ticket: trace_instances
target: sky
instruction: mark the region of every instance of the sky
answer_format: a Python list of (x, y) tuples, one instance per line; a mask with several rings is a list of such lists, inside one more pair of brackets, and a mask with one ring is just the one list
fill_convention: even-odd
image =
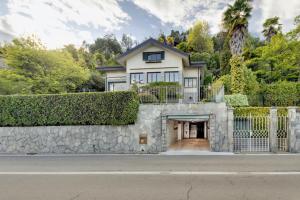
[[(67, 44), (74, 44), (79, 47), (83, 41), (91, 43), (98, 37), (102, 37), (107, 34), (115, 34), (119, 40), (123, 33), (129, 35), (135, 40), (140, 42), (149, 37), (156, 37), (159, 33), (163, 32), (167, 34), (173, 29), (182, 31), (191, 27), (196, 20), (204, 20), (208, 22), (210, 26), (210, 31), (212, 35), (217, 33), (221, 27), (222, 14), (226, 9), (228, 4), (232, 4), (235, 0), (0, 0), (0, 42), (8, 41), (15, 37), (33, 35), (41, 40), (49, 49), (60, 48)], [(252, 17), (249, 22), (249, 31), (256, 36), (261, 36), (262, 25), (265, 19), (279, 15), (281, 24), (283, 24), (283, 31), (286, 32), (293, 28), (293, 21), (294, 17), (300, 14), (300, 0), (254, 0), (253, 5)]]

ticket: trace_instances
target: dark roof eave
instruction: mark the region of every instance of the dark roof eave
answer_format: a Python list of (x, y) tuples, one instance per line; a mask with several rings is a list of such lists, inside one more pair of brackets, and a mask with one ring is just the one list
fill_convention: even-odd
[(123, 66), (98, 66), (100, 67), (96, 67), (96, 70), (104, 72), (111, 71), (126, 71), (126, 68)]

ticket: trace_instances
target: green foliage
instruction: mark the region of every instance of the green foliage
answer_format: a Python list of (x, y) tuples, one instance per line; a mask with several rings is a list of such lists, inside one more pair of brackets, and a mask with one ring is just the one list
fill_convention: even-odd
[(265, 81), (266, 83), (270, 83), (275, 82), (281, 80), (294, 81), (298, 81), (300, 76), (300, 41), (289, 40), (281, 34), (276, 34), (278, 35), (273, 36), (270, 42), (264, 46), (258, 48), (254, 51), (255, 57), (247, 61), (246, 62), (247, 67), (251, 68), (256, 74), (259, 81)]
[(244, 69), (245, 67), (243, 62), (243, 58), (238, 56), (233, 56), (230, 61), (231, 71), (231, 90), (233, 94), (244, 94), (245, 90), (245, 80)]
[(78, 86), (85, 82), (89, 78), (89, 73), (88, 69), (84, 68), (77, 63), (72, 56), (72, 54), (65, 50), (47, 50), (42, 47), (36, 42), (29, 38), (27, 39), (22, 38), (20, 39), (15, 39), (11, 44), (6, 44), (3, 48), (3, 56), (7, 65), (9, 66), (9, 71), (6, 71), (0, 68), (0, 76), (4, 78), (3, 82), (9, 83), (15, 80), (20, 80), (20, 83), (17, 83), (13, 86), (9, 86), (3, 94), (30, 93), (40, 94), (43, 93), (53, 93), (74, 92)]
[(224, 28), (230, 33), (231, 33), (236, 29), (242, 27), (247, 27), (248, 25), (248, 18), (250, 18), (252, 9), (251, 3), (250, 5), (251, 0), (236, 0), (233, 5), (229, 5), (227, 10), (224, 12), (223, 21)]
[(228, 105), (234, 107), (238, 107), (249, 106), (248, 99), (246, 95), (238, 94), (234, 94), (232, 95), (225, 95), (225, 101), (227, 104)]
[(83, 85), (79, 86), (78, 90), (81, 91), (104, 91), (105, 89), (105, 80), (103, 76), (99, 71), (94, 70), (92, 71), (91, 71), (89, 79), (88, 79)]
[(139, 103), (136, 94), (132, 92), (110, 92), (106, 93), (82, 93), (72, 94), (50, 95), (38, 95), (16, 96), (0, 96), (0, 126), (35, 126), (58, 125), (125, 125), (134, 123), (137, 117)]
[(157, 97), (155, 95), (146, 93), (142, 93), (138, 94), (141, 104), (142, 103), (159, 103), (159, 101)]
[(106, 35), (102, 38), (97, 38), (93, 44), (89, 45), (89, 49), (91, 53), (101, 52), (105, 57), (108, 61), (111, 57), (119, 54), (122, 53), (122, 48), (120, 44), (114, 35)]
[(178, 49), (185, 52), (189, 52), (189, 50), (188, 43), (186, 42), (182, 42), (180, 43), (175, 47)]
[[(234, 115), (239, 116), (247, 116), (251, 115), (254, 116), (266, 116), (270, 114), (270, 107), (236, 107), (234, 110)], [(277, 115), (280, 116), (286, 116), (288, 111), (286, 107), (277, 107)]]
[(275, 83), (274, 83), (267, 86), (264, 91), (264, 95), (265, 105), (268, 106), (290, 106), (295, 105), (300, 102), (299, 101), (300, 93), (299, 95), (299, 90), (297, 90), (297, 83), (295, 83), (284, 81), (280, 81)]
[(189, 32), (188, 39), (187, 38), (188, 46), (189, 46), (195, 51), (201, 53), (205, 52), (208, 53), (212, 53), (213, 51), (213, 43), (212, 39), (209, 34), (209, 27), (207, 22), (201, 21), (199, 21), (195, 23), (195, 24), (191, 29)]
[[(149, 91), (150, 94), (156, 97), (156, 99), (160, 102), (165, 102), (169, 99), (179, 99), (180, 95), (180, 91), (178, 89), (180, 86), (178, 82), (153, 82), (149, 84), (141, 87), (143, 90), (143, 88), (147, 90), (145, 91)], [(144, 98), (146, 98), (145, 95)]]

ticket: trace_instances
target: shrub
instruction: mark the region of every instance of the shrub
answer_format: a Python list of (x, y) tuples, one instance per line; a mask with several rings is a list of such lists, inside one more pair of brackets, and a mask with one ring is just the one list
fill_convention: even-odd
[(60, 94), (52, 95), (1, 96), (0, 97), (0, 126), (36, 126), (59, 125), (125, 125), (134, 123), (137, 117), (138, 108), (139, 104), (138, 99), (135, 93), (126, 91), (126, 92), (89, 93)]
[[(241, 116), (247, 116), (251, 114), (253, 116), (265, 116), (270, 114), (270, 107), (238, 107), (234, 109), (234, 115)], [(278, 107), (277, 110), (277, 115), (280, 116), (286, 116), (288, 111), (286, 107)]]
[(141, 103), (159, 103), (159, 102), (156, 96), (151, 94), (143, 93), (141, 93), (138, 95)]
[(270, 84), (265, 88), (264, 95), (264, 102), (266, 106), (291, 106), (296, 105), (299, 100), (299, 94), (297, 90), (297, 83), (284, 81), (280, 81), (272, 84)]
[(248, 100), (246, 95), (238, 94), (235, 94), (231, 95), (225, 95), (225, 102), (229, 105), (233, 107), (237, 107), (248, 106), (249, 104), (248, 105)]

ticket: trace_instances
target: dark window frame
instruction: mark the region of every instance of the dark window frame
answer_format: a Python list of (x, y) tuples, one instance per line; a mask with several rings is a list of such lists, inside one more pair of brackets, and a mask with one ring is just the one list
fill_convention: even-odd
[[(145, 80), (144, 73), (130, 73), (130, 84), (133, 84), (132, 80), (133, 82), (133, 78), (132, 75), (135, 75), (133, 76), (138, 75), (139, 75), (139, 82), (135, 82), (137, 83), (141, 83), (141, 79), (143, 84), (144, 82), (145, 84)], [(141, 78), (142, 76), (142, 80)]]
[[(161, 80), (161, 72), (147, 72), (147, 83), (150, 83), (155, 82), (160, 82)], [(151, 74), (156, 74), (156, 81), (155, 80), (154, 82), (152, 78), (154, 77), (151, 77), (152, 80), (150, 81), (152, 82), (149, 82), (149, 75), (153, 75)]]
[[(167, 82), (179, 82), (179, 71), (168, 71), (164, 72), (164, 81)], [(170, 81), (172, 76), (173, 79), (174, 77), (174, 81)], [(175, 73), (176, 75), (177, 73), (177, 81), (176, 78)], [(167, 75), (168, 73), (168, 77), (167, 79)]]
[(187, 77), (185, 78), (184, 79), (184, 87), (187, 88), (197, 88), (197, 78), (195, 77)]
[[(165, 52), (163, 51), (158, 51), (154, 52), (143, 52), (143, 60), (147, 63), (158, 63), (165, 59)], [(153, 56), (154, 55), (159, 55), (161, 56), (153, 59), (149, 59), (149, 56)]]

